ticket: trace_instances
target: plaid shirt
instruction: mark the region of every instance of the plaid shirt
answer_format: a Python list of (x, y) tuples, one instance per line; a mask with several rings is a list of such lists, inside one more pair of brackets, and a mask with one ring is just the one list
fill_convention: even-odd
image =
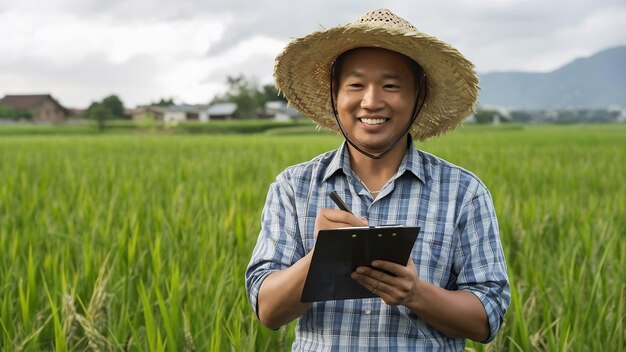
[[(401, 224), (422, 227), (411, 255), (421, 279), (450, 290), (465, 290), (473, 293), (480, 299), (486, 311), (490, 328), (490, 336), (485, 342), (492, 341), (499, 329), (510, 300), (510, 291), (504, 258), (501, 246), (496, 216), (490, 194), (481, 181), (473, 174), (432, 155), (417, 150), (411, 143), (398, 171), (383, 188), (375, 200), (351, 169), (345, 141), (341, 148), (321, 155), (311, 161), (287, 168), (270, 187), (262, 217), (262, 226), (252, 258), (246, 271), (246, 286), (251, 304), (258, 317), (257, 296), (262, 282), (271, 272), (287, 268), (303, 257), (315, 247), (314, 228), (316, 216), (320, 208), (337, 208), (328, 195), (333, 189), (338, 192), (355, 215), (368, 218), (369, 225)], [(376, 351), (399, 350), (427, 351), (436, 350), (463, 350), (466, 340), (449, 338), (433, 328), (404, 306), (390, 306), (379, 298), (317, 302), (299, 319), (293, 349), (299, 351)]]

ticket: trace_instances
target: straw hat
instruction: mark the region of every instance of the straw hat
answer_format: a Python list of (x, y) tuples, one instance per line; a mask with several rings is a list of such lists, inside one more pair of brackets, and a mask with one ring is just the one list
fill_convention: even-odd
[(360, 47), (380, 47), (406, 55), (421, 65), (426, 76), (428, 95), (420, 113), (410, 129), (411, 136), (419, 141), (442, 134), (457, 127), (473, 111), (478, 95), (478, 80), (472, 63), (450, 45), (419, 31), (407, 21), (384, 8), (367, 13), (352, 23), (312, 33), (304, 37), (295, 39), (276, 57), (274, 76), (277, 87), (293, 106), (312, 119), (320, 126), (333, 130), (340, 131), (333, 114), (329, 89), (330, 81), (330, 68), (335, 59), (345, 51)]

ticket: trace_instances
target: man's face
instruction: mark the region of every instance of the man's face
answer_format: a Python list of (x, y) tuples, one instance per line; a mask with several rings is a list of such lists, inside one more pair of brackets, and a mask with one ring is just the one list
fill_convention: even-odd
[[(337, 91), (337, 107), (338, 115), (346, 133), (352, 142), (366, 151), (372, 153), (379, 153), (396, 140), (404, 130), (411, 119), (411, 115), (416, 97), (415, 79), (405, 56), (392, 51), (376, 48), (359, 48), (348, 53), (344, 60), (340, 69)], [(401, 143), (397, 146), (405, 145)]]

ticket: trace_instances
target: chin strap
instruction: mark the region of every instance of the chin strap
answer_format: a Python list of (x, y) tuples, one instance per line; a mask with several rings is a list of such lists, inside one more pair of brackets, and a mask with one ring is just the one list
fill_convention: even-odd
[(408, 134), (410, 129), (420, 112), (426, 98), (427, 92), (426, 75), (422, 74), (419, 81), (419, 86), (417, 91), (416, 98), (411, 115), (412, 117), (403, 131), (395, 140), (395, 141), (388, 146), (380, 154), (372, 154), (363, 150), (359, 147), (350, 139), (343, 126), (338, 116), (338, 115), (335, 103), (333, 81), (334, 83), (335, 63), (333, 61), (330, 71), (330, 95), (333, 114), (341, 132), (347, 142), (359, 152), (368, 157), (374, 159), (380, 159), (390, 151)]

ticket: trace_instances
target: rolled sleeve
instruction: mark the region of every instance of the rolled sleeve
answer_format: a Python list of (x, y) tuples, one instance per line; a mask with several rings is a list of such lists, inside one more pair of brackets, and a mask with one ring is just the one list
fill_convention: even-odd
[(245, 273), (246, 288), (250, 304), (258, 318), (258, 296), (261, 285), (265, 278), (274, 271), (286, 269), (305, 255), (298, 231), (293, 192), (284, 174), (280, 174), (270, 187), (262, 214), (261, 230), (250, 262)]
[(454, 257), (454, 270), (458, 274), (456, 283), (459, 290), (469, 291), (476, 295), (484, 307), (488, 320), (490, 331), (489, 337), (483, 343), (491, 342), (496, 336), (503, 322), (506, 311), (510, 303), (510, 289), (504, 256), (499, 236), (497, 220), (491, 197), (487, 190), (483, 188), (464, 206), (457, 225), (457, 233), (459, 237)]

